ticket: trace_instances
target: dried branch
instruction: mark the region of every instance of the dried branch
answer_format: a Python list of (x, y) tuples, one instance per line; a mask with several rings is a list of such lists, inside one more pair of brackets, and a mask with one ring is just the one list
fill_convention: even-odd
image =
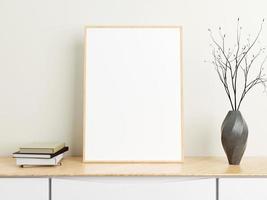
[[(250, 70), (255, 62), (264, 52), (265, 48), (260, 48), (256, 53), (249, 57), (249, 55), (258, 40), (260, 35), (262, 31), (264, 21), (263, 19), (258, 32), (251, 44), (249, 37), (247, 40), (247, 44), (241, 46), (241, 32), (242, 28), (239, 24), (239, 18), (237, 22), (236, 44), (233, 49), (228, 48), (226, 51), (225, 41), (226, 35), (222, 33), (222, 29), (219, 27), (219, 34), (221, 42), (217, 42), (210, 29), (209, 30), (211, 39), (213, 43), (212, 55), (213, 59), (212, 63), (214, 65), (220, 80), (224, 87), (224, 89), (230, 102), (232, 110), (239, 110), (241, 104), (244, 98), (249, 91), (255, 86), (261, 83), (265, 89), (267, 80), (265, 75), (263, 72), (263, 66), (266, 60), (266, 56), (260, 66), (259, 72), (256, 77), (249, 81), (249, 74)], [(244, 86), (238, 103), (237, 98), (237, 85), (239, 77), (239, 69), (242, 69), (243, 74), (244, 78)], [(229, 84), (232, 89), (232, 96), (230, 91)]]

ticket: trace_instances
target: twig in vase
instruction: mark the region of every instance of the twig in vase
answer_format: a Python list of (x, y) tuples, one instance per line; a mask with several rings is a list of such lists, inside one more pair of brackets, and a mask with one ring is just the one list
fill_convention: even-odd
[[(241, 43), (241, 34), (242, 28), (239, 24), (239, 18), (237, 21), (237, 26), (236, 41), (234, 47), (227, 49), (225, 44), (226, 34), (223, 34), (221, 28), (219, 28), (219, 33), (220, 39), (218, 42), (213, 35), (212, 31), (209, 29), (210, 36), (212, 41), (212, 64), (214, 65), (220, 80), (223, 85), (231, 106), (232, 110), (239, 110), (240, 106), (244, 99), (247, 93), (255, 86), (259, 84), (263, 85), (264, 89), (266, 89), (266, 84), (267, 80), (265, 74), (263, 73), (264, 69), (263, 66), (267, 58), (265, 56), (260, 65), (259, 71), (254, 78), (250, 78), (251, 73), (251, 68), (255, 65), (255, 61), (260, 59), (262, 54), (264, 55), (265, 48), (261, 48), (255, 53), (252, 52), (253, 48), (258, 40), (260, 35), (262, 31), (264, 21), (263, 19), (259, 30), (253, 41), (251, 43), (249, 38), (243, 46)], [(242, 73), (244, 77), (242, 83), (244, 85), (240, 93), (240, 97), (238, 99), (238, 89), (237, 84), (240, 80), (240, 76)]]

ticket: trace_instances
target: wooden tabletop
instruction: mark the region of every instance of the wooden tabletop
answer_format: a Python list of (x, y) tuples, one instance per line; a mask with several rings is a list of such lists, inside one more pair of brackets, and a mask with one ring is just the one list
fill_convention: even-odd
[(267, 176), (267, 157), (251, 157), (243, 158), (242, 162), (240, 166), (229, 166), (225, 157), (185, 157), (184, 163), (178, 164), (104, 164), (94, 164), (82, 163), (82, 157), (68, 157), (63, 160), (62, 166), (44, 167), (31, 167), (21, 168), (15, 165), (15, 159), (13, 158), (2, 157), (0, 160), (0, 177), (43, 177), (66, 176), (170, 176), (193, 177), (260, 177)]

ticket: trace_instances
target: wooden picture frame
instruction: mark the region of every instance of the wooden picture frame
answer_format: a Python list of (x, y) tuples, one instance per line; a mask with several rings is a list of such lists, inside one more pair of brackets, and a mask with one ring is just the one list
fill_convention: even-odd
[(86, 26), (85, 31), (84, 81), (84, 104), (83, 137), (83, 161), (91, 163), (176, 163), (183, 162), (184, 157), (183, 152), (183, 78), (182, 55), (182, 26)]

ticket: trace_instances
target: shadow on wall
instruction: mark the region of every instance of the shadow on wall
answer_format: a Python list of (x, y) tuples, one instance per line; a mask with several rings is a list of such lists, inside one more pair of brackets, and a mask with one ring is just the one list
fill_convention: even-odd
[(69, 144), (71, 148), (71, 155), (75, 156), (79, 155), (80, 156), (82, 155), (83, 141), (83, 84), (84, 62), (84, 46), (82, 37), (77, 37), (77, 39), (73, 45), (72, 54), (74, 56), (73, 61), (73, 103), (72, 107), (73, 111), (72, 127), (70, 140), (71, 144)]
[[(202, 120), (201, 121), (201, 117), (196, 117), (198, 118), (194, 120), (190, 119), (190, 124), (186, 124), (184, 134), (187, 133), (184, 137), (185, 143), (184, 148), (185, 146), (185, 156), (200, 156), (211, 155), (209, 156), (215, 155), (223, 152), (217, 152), (214, 150), (218, 149), (218, 144), (220, 148), (221, 146), (220, 138), (221, 136), (220, 129), (220, 125), (222, 125), (215, 121), (214, 121), (212, 117), (202, 118)], [(195, 146), (192, 147), (192, 141), (194, 141)], [(216, 143), (215, 143), (211, 141), (216, 141)]]

